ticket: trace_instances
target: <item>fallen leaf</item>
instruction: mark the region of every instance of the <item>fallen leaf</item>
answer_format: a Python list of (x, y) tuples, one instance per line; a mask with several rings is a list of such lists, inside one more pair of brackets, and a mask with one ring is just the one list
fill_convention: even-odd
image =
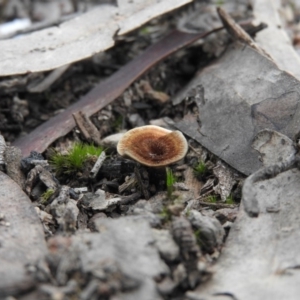
[(64, 22), (59, 26), (55, 26), (13, 39), (5, 40), (0, 41), (1, 54), (0, 65), (0, 76), (6, 76), (51, 70), (73, 62), (87, 58), (114, 45), (114, 34), (122, 35), (140, 26), (155, 17), (188, 3), (193, 0), (162, 0), (158, 1), (154, 0), (140, 1), (118, 0), (118, 7), (110, 5), (102, 5), (69, 21)]
[(173, 124), (176, 128), (197, 141), (220, 158), (237, 170), (247, 175), (251, 174), (262, 166), (258, 154), (252, 147), (252, 142), (257, 133), (264, 129), (274, 130), (282, 133), (293, 139), (299, 130), (298, 121), (300, 117), (300, 83), (296, 78), (286, 72), (279, 70), (275, 63), (249, 46), (238, 42), (230, 46), (226, 53), (218, 60), (200, 72), (190, 83), (174, 100), (183, 99), (189, 95), (191, 90), (197, 90), (197, 94), (194, 98), (199, 110), (199, 116), (191, 115), (186, 115), (182, 121)]

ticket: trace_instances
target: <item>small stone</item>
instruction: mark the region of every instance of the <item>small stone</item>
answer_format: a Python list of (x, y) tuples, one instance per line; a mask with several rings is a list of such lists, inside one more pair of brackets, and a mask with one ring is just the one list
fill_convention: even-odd
[(238, 212), (238, 208), (222, 208), (224, 209), (220, 209), (214, 212), (213, 216), (217, 218), (220, 222), (222, 224), (223, 224), (228, 221), (230, 222), (234, 222), (237, 216)]
[(83, 196), (82, 200), (82, 204), (84, 207), (99, 211), (113, 210), (117, 204), (121, 202), (121, 198), (119, 196), (118, 198), (106, 199), (105, 191), (100, 189), (99, 189), (94, 193), (88, 193)]
[(131, 125), (134, 129), (134, 127), (144, 126), (145, 124), (145, 123), (143, 119), (140, 115), (136, 113), (137, 114), (133, 114), (129, 116), (129, 121)]
[(155, 243), (159, 251), (162, 258), (167, 261), (172, 261), (176, 260), (179, 256), (180, 251), (178, 246), (173, 239), (172, 236), (168, 230), (164, 230), (152, 229), (152, 233), (155, 240)]
[(105, 146), (113, 148), (116, 148), (118, 143), (123, 136), (124, 136), (125, 132), (118, 132), (120, 133), (113, 134), (108, 136), (103, 139), (102, 140), (102, 144)]
[(163, 295), (169, 295), (173, 292), (176, 287), (176, 285), (170, 277), (165, 277), (162, 281), (157, 284), (158, 291)]
[(162, 221), (160, 217), (157, 213), (160, 213), (162, 209), (162, 203), (158, 204), (161, 208), (157, 210), (156, 209), (156, 204), (152, 205), (152, 204), (148, 202), (151, 200), (145, 201), (147, 200), (139, 200), (138, 202), (131, 206), (129, 208), (126, 214), (127, 215), (143, 216), (146, 220), (147, 219), (151, 227), (156, 228), (161, 226)]
[(201, 240), (202, 248), (209, 253), (211, 253), (222, 245), (225, 232), (221, 224), (216, 218), (202, 215), (201, 213), (195, 210), (191, 210), (187, 216), (188, 219), (191, 223), (194, 228), (200, 232), (199, 237)]

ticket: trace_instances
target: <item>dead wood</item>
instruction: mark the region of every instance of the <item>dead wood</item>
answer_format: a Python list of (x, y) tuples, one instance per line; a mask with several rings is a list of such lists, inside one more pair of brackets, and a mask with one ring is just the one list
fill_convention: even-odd
[(234, 20), (225, 10), (218, 6), (217, 11), (219, 16), (226, 30), (232, 35), (234, 39), (238, 40), (252, 47), (256, 50), (263, 55), (267, 55), (264, 50), (259, 47), (245, 30), (237, 23)]
[(73, 114), (73, 117), (76, 123), (76, 124), (84, 138), (86, 140), (90, 143), (95, 143), (96, 145), (100, 145), (101, 143), (101, 138), (100, 133), (96, 127), (90, 120), (83, 112), (80, 111)]
[(180, 249), (180, 251), (186, 271), (188, 275), (188, 282), (190, 287), (194, 288), (201, 278), (201, 275), (197, 267), (198, 261), (202, 254), (197, 243), (196, 238), (192, 229), (190, 222), (186, 218), (182, 217), (176, 217), (172, 223), (172, 233), (174, 238)]
[(146, 169), (142, 167), (138, 168), (139, 167), (135, 167), (134, 171), (135, 177), (137, 180), (138, 185), (141, 191), (141, 193), (145, 198), (147, 201), (150, 197), (149, 188), (149, 175)]

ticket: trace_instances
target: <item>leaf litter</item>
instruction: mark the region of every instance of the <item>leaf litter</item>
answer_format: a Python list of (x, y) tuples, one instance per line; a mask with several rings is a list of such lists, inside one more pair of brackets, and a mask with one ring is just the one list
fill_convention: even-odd
[[(241, 188), (245, 176), (257, 170), (260, 165), (259, 156), (250, 146), (256, 136), (255, 147), (268, 165), (295, 158), (296, 151), (291, 142), (296, 132), (296, 125), (291, 125), (297, 114), (297, 80), (279, 69), (268, 57), (240, 42), (232, 43), (223, 55), (212, 46), (213, 36), (208, 41), (202, 40), (170, 56), (119, 93), (113, 103), (85, 116), (84, 111), (79, 126), (58, 140), (49, 142), (41, 152), (21, 160), (20, 152), (11, 156), (16, 159), (5, 159), (15, 151), (9, 144), (16, 136), (48, 119), (87, 92), (101, 80), (137, 55), (148, 45), (156, 42), (158, 36), (163, 34), (165, 24), (177, 24), (178, 16), (176, 12), (166, 17), (154, 20), (138, 31), (123, 36), (119, 45), (89, 60), (75, 63), (57, 77), (57, 82), (32, 94), (25, 89), (29, 76), (22, 82), (15, 76), (17, 84), (2, 86), (1, 130), (8, 145), (2, 144), (6, 166), (1, 165), (1, 171), (5, 171), (27, 191), (27, 196), (19, 189), (17, 199), (26, 198), (26, 209), (21, 209), (18, 216), (26, 227), (25, 213), (30, 207), (35, 220), (27, 226), (36, 226), (40, 232), (45, 231), (36, 243), (44, 247), (42, 253), (22, 260), (15, 259), (14, 265), (20, 276), (18, 285), (13, 272), (4, 284), (3, 296), (11, 296), (52, 299), (57, 296), (68, 299), (75, 297), (82, 299), (112, 299), (116, 297), (123, 299), (175, 299), (182, 297), (198, 299), (228, 292), (238, 298), (250, 295), (246, 284), (233, 285), (235, 276), (241, 272), (247, 276), (259, 276), (264, 280), (264, 269), (242, 267), (244, 262), (250, 266), (261, 253), (262, 237), (266, 232), (276, 245), (278, 253), (284, 253), (286, 240), (288, 246), (296, 250), (297, 235), (284, 236), (295, 228), (291, 222), (286, 223), (285, 202), (280, 200), (286, 192), (291, 198), (297, 197), (297, 171), (292, 170), (279, 175), (288, 187), (284, 191), (276, 178), (270, 181), (250, 181), (250, 176), (246, 181), (251, 193), (244, 193), (242, 208), (253, 203), (259, 203), (258, 225), (253, 225), (255, 220), (246, 217), (242, 209), (236, 210), (242, 195)], [(66, 155), (77, 141), (89, 142), (95, 131), (87, 120), (90, 115), (93, 126), (99, 130), (96, 144), (123, 130), (146, 124), (159, 124), (171, 130), (178, 128), (188, 137), (189, 152), (183, 160), (169, 167), (172, 172), (167, 177), (164, 169), (147, 168), (116, 155), (116, 143), (121, 137), (110, 138), (112, 142), (105, 143), (106, 158), (93, 178), (90, 173), (97, 158), (87, 161), (71, 175), (58, 173), (47, 163), (54, 151)], [(237, 89), (247, 99), (251, 77), (235, 72), (237, 58), (252, 56), (252, 61), (269, 67), (270, 76), (259, 78), (265, 85), (253, 85), (251, 92), (264, 99), (261, 104), (252, 100), (250, 114), (241, 101), (232, 105), (236, 110), (226, 115), (235, 118), (250, 118), (252, 127), (240, 126), (241, 132), (237, 135), (227, 117), (225, 125), (207, 126), (211, 120), (221, 124), (222, 109), (230, 109), (234, 96), (205, 111), (207, 105), (229, 93), (233, 82), (228, 75), (235, 76), (236, 85), (244, 83), (248, 90)], [(243, 147), (242, 139), (250, 156), (237, 155), (235, 159), (229, 159), (226, 147), (210, 144), (210, 138), (218, 142), (223, 134), (236, 140), (229, 145)], [(15, 114), (11, 94), (17, 92), (29, 107), (30, 115)], [(277, 254), (281, 265), (273, 268), (280, 274), (297, 266), (297, 258), (285, 264), (286, 255)], [(279, 214), (284, 226), (272, 231), (266, 218), (270, 214), (277, 221), (275, 214)], [(285, 105), (286, 100), (291, 102), (287, 109), (279, 109), (286, 119), (270, 110), (270, 104)], [(225, 68), (228, 76), (217, 82), (210, 72), (215, 69), (221, 72)], [(2, 214), (0, 228), (8, 228), (13, 219), (10, 215)], [(187, 17), (190, 9), (202, 11), (204, 4), (200, 3), (180, 10)], [(278, 284), (276, 290), (279, 294), (290, 281), (277, 278)], [(207, 66), (196, 76), (191, 87), (181, 90), (195, 75), (198, 68)], [(248, 7), (241, 5), (235, 15), (248, 16)], [(1, 190), (1, 202), (11, 196), (11, 190)], [(258, 72), (254, 62), (245, 74)], [(263, 287), (258, 297), (268, 294), (270, 289)], [(298, 291), (296, 287), (288, 292), (289, 300)], [(265, 89), (276, 96), (263, 98)], [(254, 254), (245, 261), (245, 249)], [(284, 81), (282, 87), (274, 88), (279, 79)], [(267, 252), (262, 256), (268, 270)], [(29, 240), (34, 237), (33, 231), (25, 234)], [(175, 103), (180, 98), (176, 95), (183, 95), (175, 107), (168, 97)], [(206, 128), (214, 128), (214, 132), (202, 132)], [(17, 184), (0, 174), (11, 185)], [(296, 110), (289, 119), (288, 114), (292, 110)], [(252, 229), (260, 227), (261, 234)], [(229, 39), (223, 30), (224, 41)], [(239, 147), (233, 154), (242, 153)], [(32, 78), (45, 75), (32, 74)], [(268, 175), (268, 168), (261, 172)], [(295, 199), (294, 212), (298, 207)], [(226, 62), (229, 56), (232, 65)], [(225, 277), (224, 268), (229, 272)], [(10, 168), (9, 161), (15, 164)], [(20, 204), (12, 202), (14, 207)], [(22, 171), (18, 167), (22, 163)]]

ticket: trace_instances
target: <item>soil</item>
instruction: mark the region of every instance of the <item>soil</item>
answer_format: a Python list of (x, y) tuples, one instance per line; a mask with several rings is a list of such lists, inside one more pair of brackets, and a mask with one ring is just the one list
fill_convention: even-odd
[[(186, 282), (181, 282), (168, 289), (164, 278), (157, 279), (161, 296), (165, 299), (178, 299), (187, 291), (210, 277), (210, 267), (219, 255), (236, 214), (241, 197), (241, 184), (244, 177), (232, 170), (217, 158), (190, 138), (190, 147), (188, 153), (184, 159), (170, 167), (176, 179), (176, 183), (168, 194), (165, 169), (158, 170), (144, 167), (133, 161), (119, 156), (114, 147), (106, 147), (106, 159), (96, 178), (90, 178), (89, 173), (97, 158), (93, 157), (86, 161), (83, 169), (73, 174), (58, 174), (50, 164), (36, 174), (30, 173), (34, 165), (22, 171), (27, 176), (26, 189), (34, 207), (49, 215), (43, 221), (46, 240), (50, 246), (61, 236), (67, 239), (82, 231), (91, 232), (99, 231), (95, 220), (110, 218), (117, 219), (137, 214), (138, 209), (145, 210), (146, 200), (151, 204), (151, 227), (162, 231), (170, 231), (181, 250), (181, 257), (174, 262), (162, 257), (171, 272), (174, 280), (174, 273), (182, 262), (188, 273)], [(139, 29), (119, 39), (114, 47), (89, 59), (75, 63), (49, 88), (44, 93), (29, 93), (27, 89), (28, 85), (46, 77), (48, 73), (2, 78), (0, 82), (0, 131), (8, 145), (20, 137), (26, 134), (79, 99), (99, 83), (119, 69), (175, 27), (179, 18), (191, 8), (186, 7), (178, 11), (156, 19)], [(157, 122), (163, 124), (163, 118), (168, 117), (175, 122), (182, 119), (185, 115), (198, 113), (196, 105), (189, 99), (174, 107), (170, 100), (163, 102), (161, 98), (167, 96), (171, 98), (189, 82), (199, 69), (209, 64), (215, 58), (212, 54), (204, 51), (202, 44), (196, 43), (168, 57), (145, 74), (109, 105), (90, 118), (99, 131), (101, 139), (139, 126)], [(64, 297), (56, 299), (77, 299), (78, 289), (86, 289), (95, 278), (77, 268), (76, 272), (67, 273), (67, 280), (59, 283), (44, 279), (48, 285), (48, 291), (45, 286), (39, 290), (45, 299), (53, 299), (55, 293), (59, 291)], [(190, 210), (195, 210), (210, 218), (214, 218), (226, 232), (218, 242), (212, 243), (211, 236), (201, 236), (199, 227), (191, 221), (185, 224)], [(52, 145), (38, 160), (50, 159), (54, 150), (66, 154), (76, 142), (88, 143), (77, 127), (72, 132)], [(124, 285), (115, 289), (100, 283), (98, 299), (113, 299), (112, 295), (134, 289), (137, 282), (132, 282), (123, 275), (119, 279)], [(232, 177), (232, 184), (227, 197), (217, 192), (217, 187), (223, 180), (216, 170), (222, 165)], [(68, 214), (59, 215), (59, 201), (71, 203), (75, 203)], [(57, 257), (52, 253), (53, 260), (49, 259), (50, 272), (54, 278), (57, 271)], [(198, 269), (192, 266), (198, 263), (199, 252), (205, 265), (199, 280)], [(77, 281), (77, 289), (68, 292), (65, 284), (71, 280)], [(204, 162), (206, 170), (201, 174), (194, 171), (199, 162)], [(50, 189), (55, 189), (54, 194), (45, 201), (45, 192)], [(95, 192), (99, 189), (103, 192), (103, 199), (95, 198)], [(183, 245), (186, 236), (192, 242), (187, 246)], [(117, 271), (108, 275), (110, 284)], [(80, 188), (87, 188), (84, 193), (75, 192)], [(115, 198), (116, 203), (104, 202)], [(150, 87), (150, 93), (146, 91), (145, 86)], [(185, 254), (190, 256), (188, 261), (184, 258)], [(160, 92), (159, 96), (152, 91)]]

